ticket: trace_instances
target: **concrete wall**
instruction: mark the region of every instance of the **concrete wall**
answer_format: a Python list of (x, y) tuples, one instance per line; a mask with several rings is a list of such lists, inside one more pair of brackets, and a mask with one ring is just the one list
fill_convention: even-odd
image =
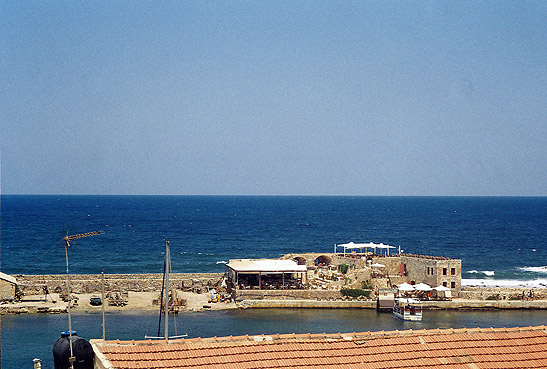
[[(162, 286), (163, 278), (163, 274), (105, 274), (105, 290), (110, 291), (118, 291), (147, 292), (160, 291)], [(45, 284), (50, 293), (57, 293), (66, 290), (67, 279), (66, 275), (16, 275), (18, 282), (35, 286), (21, 286), (21, 290), (26, 295), (43, 294)], [(213, 286), (224, 277), (224, 273), (170, 273), (170, 281), (178, 288), (186, 288), (196, 286), (203, 287), (208, 286)], [(101, 290), (101, 275), (70, 275), (71, 288), (71, 292), (78, 293), (99, 293)]]

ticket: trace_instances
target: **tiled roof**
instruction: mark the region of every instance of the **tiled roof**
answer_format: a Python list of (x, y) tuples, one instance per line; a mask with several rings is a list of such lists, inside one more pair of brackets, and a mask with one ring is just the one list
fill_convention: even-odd
[(547, 326), (522, 328), (453, 329), (390, 331), (342, 334), (322, 334), (255, 336), (185, 339), (168, 341), (112, 341), (92, 340), (93, 345), (108, 359), (104, 367), (119, 368), (220, 368), (227, 369), (274, 368), (278, 369), (307, 368), (407, 368), (440, 367), (449, 369), (512, 368), (547, 368)]

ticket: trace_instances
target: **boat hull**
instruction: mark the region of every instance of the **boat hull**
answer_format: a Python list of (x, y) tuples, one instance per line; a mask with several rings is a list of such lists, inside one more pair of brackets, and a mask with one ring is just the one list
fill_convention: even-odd
[(422, 313), (413, 315), (409, 314), (403, 314), (400, 312), (394, 310), (393, 313), (394, 316), (400, 319), (408, 321), (421, 321), (422, 319), (422, 315), (420, 314)]

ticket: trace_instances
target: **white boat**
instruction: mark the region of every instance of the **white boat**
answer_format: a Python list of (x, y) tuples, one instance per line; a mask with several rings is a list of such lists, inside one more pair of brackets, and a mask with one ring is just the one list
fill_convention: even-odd
[(394, 300), (393, 314), (397, 317), (403, 320), (414, 321), (422, 321), (422, 303), (420, 300), (412, 298), (399, 298)]

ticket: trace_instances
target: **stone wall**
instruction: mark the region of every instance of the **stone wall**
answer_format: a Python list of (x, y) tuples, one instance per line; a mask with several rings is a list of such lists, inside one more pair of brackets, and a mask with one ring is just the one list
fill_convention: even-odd
[(547, 288), (513, 288), (491, 287), (465, 287), (460, 293), (460, 297), (464, 299), (475, 300), (493, 300), (502, 301), (507, 300), (512, 301), (525, 300), (523, 301), (542, 300), (547, 300)]
[[(121, 291), (146, 292), (161, 291), (163, 276), (162, 274), (104, 274), (105, 286), (105, 291)], [(67, 280), (66, 275), (16, 275), (17, 280), (24, 295), (43, 294), (45, 285), (50, 293), (58, 293), (66, 290)], [(224, 273), (170, 273), (170, 282), (177, 288), (184, 289), (198, 287), (215, 286), (223, 277)], [(71, 292), (78, 293), (101, 293), (101, 274), (97, 275), (71, 275), (70, 280)]]
[(250, 299), (248, 300), (263, 299), (286, 300), (289, 299), (320, 299), (325, 300), (342, 298), (340, 291), (326, 290), (252, 290), (238, 289), (236, 293), (236, 299), (241, 300)]

